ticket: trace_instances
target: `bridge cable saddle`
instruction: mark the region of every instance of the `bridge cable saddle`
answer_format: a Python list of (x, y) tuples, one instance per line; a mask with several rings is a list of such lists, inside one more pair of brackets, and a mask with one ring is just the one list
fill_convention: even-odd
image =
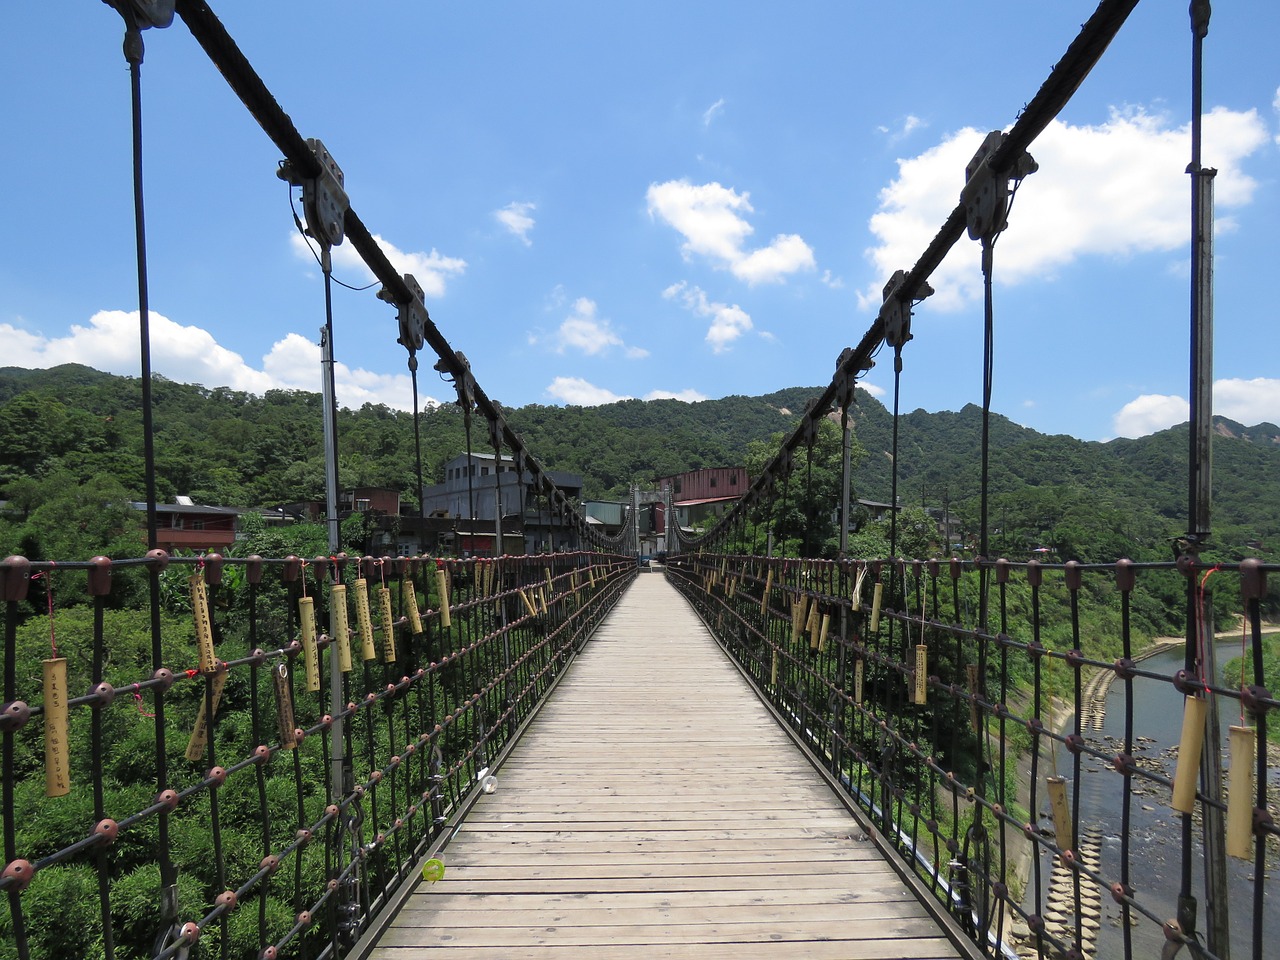
[(344, 217), (350, 205), (344, 186), (344, 177), (341, 169), (320, 140), (309, 137), (306, 141), (320, 168), (320, 175), (314, 178), (306, 176), (290, 160), (283, 161), (277, 175), (292, 185), (302, 187), (304, 213), (307, 224), (307, 234), (319, 243), (323, 251), (342, 243), (344, 238)]
[(422, 348), (425, 337), (426, 326), (429, 321), (429, 315), (424, 302), (424, 294), (420, 285), (412, 274), (405, 273), (403, 279), (411, 294), (411, 300), (405, 303), (397, 302), (392, 291), (386, 286), (381, 287), (377, 294), (378, 299), (396, 305), (399, 330), (397, 342), (403, 345), (412, 355)]
[(1018, 183), (1028, 175), (1038, 170), (1038, 163), (1024, 150), (1006, 169), (996, 170), (990, 167), (990, 159), (1007, 138), (1007, 134), (1000, 131), (991, 131), (965, 169), (966, 181), (961, 193), (961, 201), (965, 209), (967, 230), (970, 238), (989, 244), (1006, 228), (1011, 196), (1009, 186), (1011, 181)]

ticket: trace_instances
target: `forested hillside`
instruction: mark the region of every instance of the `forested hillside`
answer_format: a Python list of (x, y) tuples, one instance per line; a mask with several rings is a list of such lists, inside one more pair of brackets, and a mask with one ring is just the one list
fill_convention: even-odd
[[(1186, 425), (1142, 438), (1099, 443), (1037, 433), (993, 414), (990, 477), (993, 547), (1013, 558), (1038, 545), (1063, 558), (1109, 560), (1124, 555), (1155, 559), (1167, 556), (1168, 542), (1186, 526)], [(17, 529), (38, 511), (75, 533), (72, 510), (93, 511), (92, 504), (144, 497), (141, 389), (140, 381), (69, 364), (48, 370), (0, 369), (0, 497), (10, 504), (0, 528), (0, 549), (13, 549)], [(548, 467), (582, 473), (588, 498), (623, 497), (630, 483), (690, 469), (747, 462), (747, 445), (790, 430), (817, 387), (797, 387), (758, 397), (735, 396), (700, 402), (628, 400), (597, 407), (528, 406), (507, 410), (508, 418)], [(323, 495), (320, 397), (301, 391), (269, 391), (265, 396), (158, 380), (154, 384), (158, 496), (167, 501), (180, 494), (213, 505), (266, 506)], [(1280, 559), (1280, 428), (1267, 423), (1249, 427), (1219, 419), (1214, 451), (1215, 541), (1224, 560), (1253, 555)], [(944, 509), (970, 533), (976, 529), (981, 411), (970, 404), (958, 412), (909, 412), (899, 423), (897, 494), (904, 504)], [(396, 486), (410, 502), (417, 500), (412, 416), (382, 405), (340, 413), (339, 446), (342, 484)], [(850, 419), (864, 453), (855, 473), (856, 496), (883, 502), (891, 498), (892, 422), (883, 404), (861, 391)], [(467, 446), (462, 414), (454, 404), (425, 411), (421, 431), (426, 483), (440, 481), (444, 463)], [(477, 425), (471, 438), (475, 450), (487, 450), (487, 431)]]

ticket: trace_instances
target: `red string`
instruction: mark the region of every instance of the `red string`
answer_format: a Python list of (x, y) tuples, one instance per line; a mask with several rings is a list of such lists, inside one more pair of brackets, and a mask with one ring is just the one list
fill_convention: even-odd
[(38, 572), (31, 576), (32, 580), (44, 578), (47, 584), (47, 612), (49, 621), (50, 641), (53, 660), (58, 658), (58, 652), (56, 642), (54, 607), (54, 587), (52, 577), (53, 569), (57, 563), (50, 561), (50, 570), (48, 575)]
[[(1197, 645), (1198, 659), (1201, 666), (1201, 680), (1207, 694), (1209, 687), (1210, 678), (1203, 676), (1203, 665), (1206, 661), (1206, 641), (1203, 628), (1205, 621), (1204, 608), (1207, 582), (1210, 577), (1221, 569), (1221, 564), (1216, 564), (1208, 570), (1200, 580), (1197, 596)], [(1213, 642), (1211, 637), (1208, 642)]]
[(139, 713), (144, 717), (151, 719), (155, 719), (155, 714), (146, 711), (144, 705), (144, 700), (140, 692), (140, 685), (135, 683), (132, 692), (136, 707)]

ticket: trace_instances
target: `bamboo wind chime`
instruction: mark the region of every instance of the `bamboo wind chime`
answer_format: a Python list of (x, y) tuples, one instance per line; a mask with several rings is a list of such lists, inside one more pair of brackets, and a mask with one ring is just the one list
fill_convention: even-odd
[(194, 726), (184, 756), (188, 761), (198, 762), (205, 753), (212, 717), (216, 715), (227, 677), (226, 671), (221, 670), (215, 651), (205, 578), (202, 572), (189, 578), (189, 583), (193, 620), (197, 643), (199, 673), (211, 683), (211, 696), (201, 698)]

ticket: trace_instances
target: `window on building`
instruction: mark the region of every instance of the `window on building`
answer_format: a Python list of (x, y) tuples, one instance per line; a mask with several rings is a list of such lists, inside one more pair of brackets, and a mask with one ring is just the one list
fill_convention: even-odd
[(481, 468), (481, 476), (489, 476), (489, 467), (485, 466)]
[(717, 479), (714, 475), (709, 478), (709, 486), (714, 489), (717, 485)]

